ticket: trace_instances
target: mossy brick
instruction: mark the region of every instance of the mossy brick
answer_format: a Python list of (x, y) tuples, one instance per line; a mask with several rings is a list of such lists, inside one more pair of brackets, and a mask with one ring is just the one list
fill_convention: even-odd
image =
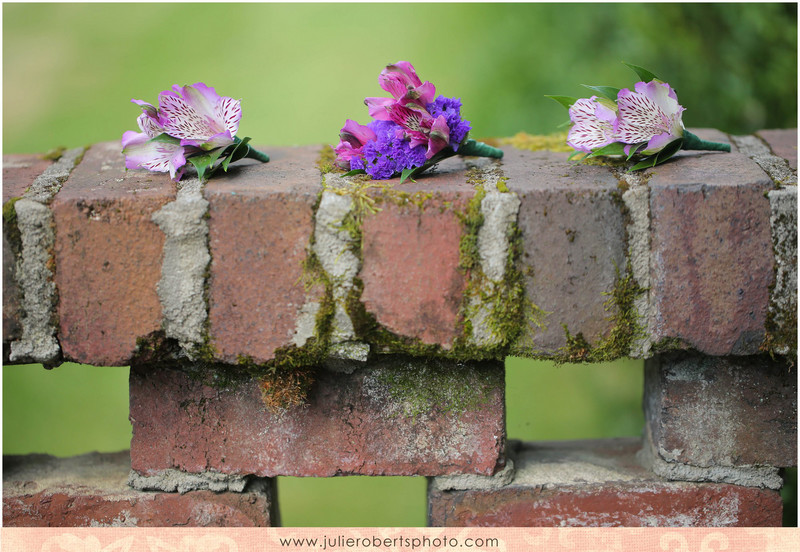
[(228, 172), (215, 174), (205, 187), (204, 195), (209, 204), (209, 245), (212, 259), (208, 284), (209, 314), (209, 337), (219, 359), (232, 364), (244, 355), (257, 364), (274, 359), (276, 350), (291, 345), (300, 312), (306, 301), (302, 279), (303, 264), (314, 227), (314, 206), (322, 186), (319, 172), (314, 164), (319, 154), (319, 147), (263, 148), (272, 160), (265, 164), (249, 160), (230, 166)]
[(130, 384), (130, 415), (134, 429), (131, 445), (132, 468), (142, 476), (155, 477), (173, 468), (188, 473), (214, 472), (231, 475), (282, 476), (391, 475), (439, 475), (465, 473), (488, 475), (503, 467), (505, 439), (504, 370), (501, 362), (459, 364), (448, 361), (381, 357), (349, 374), (320, 370), (304, 404), (277, 411), (266, 408), (257, 378), (226, 387), (209, 387), (179, 371), (132, 368)]
[(765, 141), (775, 155), (786, 160), (791, 168), (796, 171), (797, 169), (797, 146), (798, 142), (797, 129), (769, 129), (757, 132), (757, 136)]
[(5, 344), (20, 338), (22, 334), (20, 305), (21, 299), (21, 292), (15, 277), (17, 254), (20, 248), (18, 232), (16, 225), (16, 216), (13, 205), (15, 200), (22, 196), (35, 179), (54, 162), (39, 155), (25, 154), (8, 154), (3, 156), (2, 194), (3, 198), (3, 247), (2, 251), (3, 277), (3, 340)]
[(765, 192), (772, 188), (772, 181), (752, 160), (739, 153), (684, 152), (666, 163), (645, 172), (650, 190), (651, 234), (650, 293), (652, 338), (655, 343), (669, 341), (712, 355), (744, 355), (757, 353), (764, 342), (769, 290), (774, 278), (774, 264), (769, 220), (770, 206)]
[(164, 492), (146, 492), (134, 490), (127, 485), (130, 468), (130, 458), (127, 450), (117, 453), (92, 453), (76, 457), (60, 458), (39, 454), (3, 457), (3, 526), (8, 527), (248, 527), (276, 525), (277, 509), (274, 482), (269, 480), (252, 481), (242, 492), (191, 491), (183, 494)]
[(786, 362), (773, 360), (767, 355), (747, 357), (713, 357), (679, 352), (648, 359), (645, 370), (645, 414), (654, 448), (663, 460), (698, 467), (797, 466), (797, 371)]
[(518, 195), (520, 202), (518, 225), (524, 243), (519, 268), (524, 276), (527, 298), (547, 314), (544, 318), (544, 329), (530, 323), (523, 340), (537, 352), (552, 354), (567, 345), (565, 328), (572, 335), (582, 334), (589, 345), (595, 345), (612, 331), (614, 310), (606, 306), (619, 274), (625, 274), (625, 229), (623, 213), (619, 205), (618, 180), (608, 167), (566, 162), (569, 154), (543, 151), (537, 152), (506, 149), (503, 166), (509, 189)]
[(778, 491), (729, 484), (673, 482), (661, 479), (640, 466), (635, 458), (641, 443), (637, 438), (527, 443), (512, 455), (517, 472), (510, 484), (501, 488), (458, 490), (438, 490), (435, 478), (428, 486), (428, 521), (431, 526), (456, 527), (474, 526), (509, 527), (604, 527), (615, 526), (638, 527), (737, 527), (780, 526), (782, 521), (782, 500)]
[(74, 361), (99, 365), (128, 365), (135, 352), (137, 340), (161, 329), (162, 314), (156, 286), (161, 276), (164, 236), (150, 216), (176, 197), (176, 186), (167, 174), (126, 170), (118, 141), (93, 145), (53, 199), (51, 206), (56, 227), (55, 256), (56, 265), (55, 280), (59, 295), (57, 312), (59, 323), (59, 340), (65, 357)]
[[(464, 272), (459, 268), (461, 239), (465, 230), (460, 218), (476, 192), (474, 186), (467, 182), (467, 168), (463, 160), (452, 158), (441, 163), (436, 172), (424, 174), (401, 185), (399, 181), (375, 182), (371, 192), (380, 210), (364, 216), (362, 228), (362, 248), (363, 262), (359, 277), (363, 283), (362, 302), (378, 323), (394, 334), (415, 339), (424, 344), (450, 348), (461, 333), (459, 313), (467, 283)], [(418, 201), (405, 201), (411, 195)]]

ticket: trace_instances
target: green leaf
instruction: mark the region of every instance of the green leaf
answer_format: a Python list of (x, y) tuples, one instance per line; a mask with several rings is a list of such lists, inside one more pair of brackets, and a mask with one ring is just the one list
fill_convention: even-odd
[(626, 155), (624, 149), (628, 145), (621, 142), (614, 142), (603, 147), (590, 153), (586, 158), (590, 158), (603, 155)]
[(246, 144), (250, 141), (250, 137), (246, 137), (238, 142), (236, 142), (234, 147), (227, 158), (223, 160), (221, 165), (224, 171), (227, 172), (229, 164), (245, 157), (249, 151), (249, 146)]
[[(409, 168), (402, 170), (400, 184), (402, 184), (405, 180), (410, 178), (419, 168)], [(411, 181), (414, 182), (413, 178)]]
[(646, 146), (647, 142), (641, 142), (641, 143), (633, 145), (630, 150), (630, 152), (626, 160), (630, 160), (637, 152), (641, 150)]
[(580, 159), (577, 161), (581, 161), (585, 159), (588, 154), (587, 153), (580, 150), (576, 150), (567, 158), (568, 162), (577, 156), (583, 154), (584, 156)]
[(162, 133), (157, 136), (149, 140), (149, 142), (160, 142), (176, 144), (180, 144), (180, 139), (176, 138), (165, 133)]
[(618, 94), (621, 89), (607, 86), (598, 86), (582, 85), (582, 86), (596, 92), (602, 96), (616, 102)]
[(629, 172), (646, 168), (653, 167), (666, 161), (676, 154), (681, 148), (683, 143), (683, 139), (677, 139), (670, 143), (657, 153), (647, 157), (629, 169)]
[(651, 72), (639, 66), (623, 62), (627, 66), (635, 72), (636, 72), (639, 77), (641, 81), (648, 82), (654, 80), (661, 80)]
[(341, 175), (343, 177), (356, 176), (354, 175), (366, 174), (366, 171), (363, 169), (355, 169), (350, 171), (349, 171)]
[(546, 95), (545, 97), (552, 99), (557, 102), (564, 106), (564, 107), (568, 109), (579, 99), (574, 97), (554, 95)]
[(211, 161), (211, 155), (207, 154), (198, 155), (187, 158), (188, 161), (196, 168), (200, 182), (204, 181), (205, 171), (212, 165), (213, 161)]

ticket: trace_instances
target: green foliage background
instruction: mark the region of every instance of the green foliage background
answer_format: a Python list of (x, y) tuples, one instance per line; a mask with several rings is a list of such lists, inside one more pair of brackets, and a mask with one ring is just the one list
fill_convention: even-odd
[(158, 92), (173, 85), (204, 81), (225, 95), (244, 99), (241, 135), (252, 136), (255, 143), (281, 145), (334, 142), (347, 117), (368, 122), (363, 97), (382, 95), (376, 78), (384, 65), (401, 59), (413, 62), (422, 78), (435, 84), (439, 93), (462, 98), (476, 137), (508, 135), (521, 131), (550, 134), (565, 119), (563, 110), (545, 98), (544, 94), (584, 95), (580, 83), (625, 87), (634, 84), (634, 74), (620, 62), (627, 61), (650, 69), (677, 88), (688, 126), (711, 126), (736, 133), (796, 125), (797, 45), (796, 4), (155, 4), (3, 4), (3, 153), (44, 151), (59, 145), (70, 147), (120, 138), (123, 131), (136, 128), (137, 106), (128, 102), (132, 98), (155, 102)]
[[(244, 99), (240, 134), (262, 145), (333, 144), (347, 117), (366, 123), (368, 119), (363, 97), (382, 95), (376, 79), (384, 64), (406, 59), (444, 95), (461, 97), (475, 137), (554, 132), (565, 119), (564, 109), (544, 98), (544, 94), (585, 95), (580, 83), (632, 87), (635, 75), (619, 62), (625, 61), (649, 68), (677, 89), (688, 127), (714, 127), (736, 134), (797, 125), (797, 4), (21, 4), (3, 4), (3, 153), (42, 152), (58, 146), (72, 147), (119, 139), (124, 131), (136, 129), (137, 108), (130, 98), (156, 102), (158, 92), (173, 85), (204, 81), (222, 94)], [(127, 448), (131, 437), (127, 414), (127, 368), (99, 368), (67, 364), (49, 372), (35, 366), (3, 367), (3, 453), (45, 452), (61, 456)], [(622, 361), (608, 365), (572, 366), (509, 359), (507, 377), (508, 437), (535, 440), (638, 435), (642, 426), (641, 406), (642, 362)], [(354, 478), (312, 479), (280, 478), (279, 483), (285, 525), (376, 526), (424, 525), (425, 521), (425, 480), (421, 478)]]

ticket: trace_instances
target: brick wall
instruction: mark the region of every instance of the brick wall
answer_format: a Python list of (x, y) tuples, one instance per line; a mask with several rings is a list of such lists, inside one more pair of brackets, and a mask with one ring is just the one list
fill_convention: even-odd
[[(3, 363), (131, 365), (130, 408), (133, 436), (129, 455), (90, 455), (68, 459), (33, 456), (4, 458), (4, 524), (13, 525), (276, 525), (275, 476), (427, 475), (430, 525), (779, 525), (782, 468), (797, 465), (797, 310), (796, 130), (764, 131), (752, 136), (730, 136), (698, 128), (700, 137), (732, 143), (733, 153), (682, 153), (666, 165), (631, 175), (613, 164), (575, 165), (561, 153), (506, 148), (503, 162), (451, 158), (413, 183), (367, 181), (320, 173), (325, 160), (320, 147), (268, 148), (270, 164), (243, 163), (204, 185), (189, 177), (176, 184), (163, 175), (125, 169), (117, 142), (66, 151), (57, 161), (30, 155), (3, 156)], [(570, 362), (596, 362), (629, 356), (647, 359), (643, 404), (646, 417), (643, 438), (530, 444), (506, 440), (503, 359), (509, 354)]]

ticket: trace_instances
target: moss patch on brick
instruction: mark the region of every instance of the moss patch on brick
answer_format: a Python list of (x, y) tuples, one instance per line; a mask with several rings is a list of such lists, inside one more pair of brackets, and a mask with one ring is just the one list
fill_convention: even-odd
[(325, 145), (320, 150), (316, 165), (322, 175), (332, 172), (343, 172), (335, 165), (336, 157), (334, 149), (329, 145)]
[(385, 387), (392, 402), (400, 406), (400, 411), (396, 413), (411, 419), (416, 419), (430, 412), (433, 407), (443, 412), (458, 414), (475, 410), (488, 403), (492, 392), (504, 383), (496, 368), (480, 364), (458, 365), (447, 366), (434, 360), (421, 360), (413, 359), (388, 368), (376, 369), (373, 378)]
[(573, 152), (573, 148), (566, 144), (567, 136), (567, 132), (556, 133), (549, 135), (531, 135), (524, 132), (520, 132), (512, 137), (502, 138), (498, 140), (500, 145), (510, 145), (520, 150), (539, 151)]
[(639, 320), (639, 314), (635, 306), (635, 300), (638, 296), (646, 291), (638, 284), (633, 276), (630, 261), (628, 261), (624, 275), (618, 269), (614, 287), (604, 305), (606, 311), (611, 312), (612, 328), (608, 335), (601, 338), (593, 347), (580, 332), (573, 336), (565, 325), (564, 329), (567, 343), (558, 353), (555, 357), (556, 362), (605, 362), (624, 357), (630, 354), (631, 347), (635, 340), (644, 335), (644, 328)]
[(17, 258), (21, 255), (22, 249), (22, 239), (17, 220), (17, 215), (15, 207), (16, 203), (21, 197), (15, 197), (4, 203), (2, 212), (3, 216), (3, 231), (12, 251)]

